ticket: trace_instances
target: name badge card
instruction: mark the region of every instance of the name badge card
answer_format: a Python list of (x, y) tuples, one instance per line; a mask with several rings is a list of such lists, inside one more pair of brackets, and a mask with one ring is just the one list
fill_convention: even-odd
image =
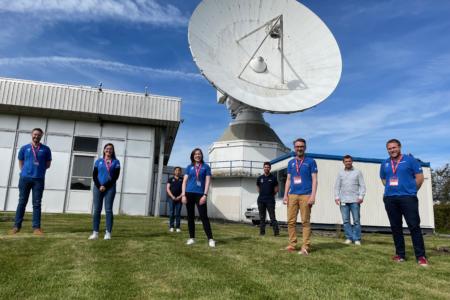
[(390, 177), (389, 184), (391, 186), (398, 186), (398, 178), (396, 177), (392, 177), (391, 179)]
[(34, 161), (34, 165), (37, 166), (39, 166), (39, 161)]
[(295, 176), (294, 179), (294, 184), (301, 184), (302, 182), (302, 180), (300, 176)]
[(196, 185), (199, 187), (201, 187), (201, 181), (196, 181)]

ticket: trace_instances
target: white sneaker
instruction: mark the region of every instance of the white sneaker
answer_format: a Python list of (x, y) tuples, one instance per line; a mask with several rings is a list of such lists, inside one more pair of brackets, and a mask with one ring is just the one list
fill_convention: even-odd
[(105, 233), (104, 240), (110, 240), (111, 238), (111, 233), (107, 231)]
[(192, 238), (191, 238), (187, 240), (186, 245), (191, 245), (195, 243), (195, 240)]
[(174, 232), (174, 228), (170, 228), (169, 230), (170, 232)]
[(359, 241), (355, 241), (354, 244), (360, 246), (361, 246), (361, 242)]
[(348, 245), (348, 244), (352, 244), (352, 241), (348, 239), (347, 239), (343, 242)]
[(209, 239), (209, 243), (208, 241), (209, 247), (213, 247), (214, 249), (215, 245), (215, 241), (213, 239)]
[(181, 230), (182, 229), (178, 228), (176, 230), (177, 233), (181, 232)]
[(94, 240), (98, 239), (98, 232), (94, 231), (93, 232), (88, 238), (88, 240)]

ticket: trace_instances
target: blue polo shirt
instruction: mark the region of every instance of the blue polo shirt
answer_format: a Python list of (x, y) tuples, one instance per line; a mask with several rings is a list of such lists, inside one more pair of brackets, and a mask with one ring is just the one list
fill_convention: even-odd
[(191, 164), (186, 167), (186, 171), (185, 176), (189, 176), (188, 177), (186, 188), (186, 192), (193, 193), (204, 194), (205, 186), (206, 176), (211, 176), (211, 170), (210, 168), (207, 164), (203, 163), (199, 171), (199, 176), (198, 180), (199, 182), (199, 186), (197, 183), (196, 173), (196, 169), (194, 165)]
[(100, 184), (100, 185), (104, 186), (108, 181), (110, 181), (113, 176), (115, 170), (119, 168), (120, 170), (120, 164), (119, 160), (115, 159), (112, 159), (111, 165), (109, 171), (103, 158), (103, 156), (95, 161), (95, 166), (98, 170), (98, 174), (97, 177)]
[[(20, 173), (20, 176), (23, 177), (37, 178), (44, 179), (45, 177), (47, 167), (47, 162), (52, 160), (51, 149), (47, 146), (40, 143), (40, 147), (34, 148), (35, 152), (32, 151), (32, 144), (28, 144), (21, 147), (18, 154), (18, 160), (24, 161), (23, 167)], [(34, 154), (36, 153), (37, 162), (34, 155)]]
[[(296, 164), (296, 158), (289, 161), (287, 168), (287, 173), (290, 174), (290, 187), (289, 194), (304, 195), (310, 195), (312, 192), (312, 173), (318, 173), (317, 165), (314, 159), (309, 157), (305, 157), (302, 164), (298, 160), (299, 172), (298, 174)], [(295, 179), (299, 177), (301, 178), (301, 183), (295, 182)]]
[[(418, 161), (411, 155), (404, 155), (398, 165), (395, 176), (394, 175), (391, 164), (391, 158), (386, 159), (380, 166), (380, 178), (386, 180), (384, 196), (417, 196), (417, 190), (415, 176), (417, 174), (422, 174), (423, 171)], [(397, 180), (397, 185), (391, 185), (390, 183), (393, 178)]]

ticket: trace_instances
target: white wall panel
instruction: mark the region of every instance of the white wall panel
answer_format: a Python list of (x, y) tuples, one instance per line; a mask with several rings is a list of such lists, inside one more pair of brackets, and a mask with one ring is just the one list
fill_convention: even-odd
[(143, 141), (128, 140), (127, 143), (127, 156), (150, 157), (151, 153), (152, 147), (151, 149), (152, 144), (151, 142)]
[(68, 201), (67, 212), (80, 213), (91, 213), (93, 196), (92, 195), (92, 191), (78, 191), (70, 190), (69, 193)]
[(0, 148), (13, 148), (14, 146), (16, 132), (12, 132), (0, 131)]
[[(9, 191), (7, 201), (7, 211), (16, 211), (18, 203), (19, 193), (19, 192), (18, 188), (10, 188)], [(32, 193), (30, 193), (28, 200), (28, 202), (26, 208), (26, 212), (31, 212), (32, 210)]]
[(6, 188), (0, 188), (0, 211), (3, 211), (4, 209), (6, 198)]
[(12, 155), (12, 149), (2, 148), (0, 148), (0, 186), (6, 187), (7, 185), (10, 171), (10, 167)]
[(14, 187), (18, 187), (18, 185), (20, 174), (19, 164), (16, 156), (15, 158), (14, 156), (14, 161), (13, 170), (12, 179), (10, 185), (10, 186)]
[(126, 158), (124, 177), (124, 185), (121, 192), (130, 193), (147, 193), (148, 189), (149, 182), (150, 160), (146, 158), (130, 158)]
[(74, 123), (74, 121), (70, 120), (50, 119), (48, 121), (47, 129), (47, 133), (56, 133), (60, 134), (73, 135)]
[(90, 122), (88, 122), (76, 121), (75, 135), (80, 136), (89, 136), (96, 137), (100, 136), (100, 123)]
[(47, 138), (46, 145), (49, 146), (52, 152), (69, 152), (70, 154), (72, 147), (72, 137), (70, 136), (64, 136), (48, 135)]
[(16, 130), (17, 126), (18, 116), (0, 114), (0, 129), (5, 129)]
[(46, 125), (47, 120), (44, 118), (21, 116), (20, 119), (19, 126), (19, 130), (21, 130), (30, 131), (30, 135), (31, 135), (31, 130), (35, 128), (40, 128), (44, 131), (45, 131)]
[(128, 129), (128, 139), (145, 140), (149, 141), (153, 140), (154, 130), (153, 128), (144, 126), (140, 126), (130, 125)]
[(27, 133), (22, 133), (24, 132), (20, 133), (19, 132), (18, 139), (16, 147), (19, 149), (24, 145), (29, 144), (30, 144), (32, 140), (31, 136), (31, 132)]
[(144, 215), (146, 210), (145, 204), (146, 202), (146, 195), (127, 194), (123, 194), (122, 198), (121, 213), (129, 215)]
[(123, 124), (108, 123), (104, 123), (102, 129), (102, 137), (118, 138), (122, 138), (125, 139), (127, 134), (127, 125)]
[(70, 157), (70, 153), (54, 152), (52, 154), (53, 158), (50, 169), (47, 169), (45, 181), (45, 187), (51, 189), (59, 189), (64, 190), (66, 189), (68, 172), (69, 172)]
[(42, 212), (58, 213), (62, 213), (63, 211), (64, 205), (65, 191), (53, 191), (46, 190), (44, 193), (42, 203)]

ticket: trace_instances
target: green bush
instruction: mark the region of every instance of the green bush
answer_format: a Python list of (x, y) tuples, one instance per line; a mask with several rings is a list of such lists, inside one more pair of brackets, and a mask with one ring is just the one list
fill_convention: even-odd
[(450, 232), (450, 204), (439, 204), (434, 206), (435, 226), (435, 230), (438, 232)]

